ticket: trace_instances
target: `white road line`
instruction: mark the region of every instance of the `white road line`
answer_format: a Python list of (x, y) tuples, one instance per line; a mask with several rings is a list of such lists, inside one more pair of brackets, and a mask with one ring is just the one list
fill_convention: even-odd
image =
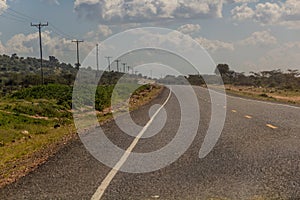
[(167, 103), (169, 100), (171, 96), (171, 89), (168, 97), (164, 103), (155, 113), (143, 128), (137, 136), (133, 141), (131, 145), (129, 146), (124, 154), (118, 162), (114, 167), (108, 174), (96, 191), (92, 197), (91, 200), (100, 200), (102, 197), (105, 191), (109, 185), (112, 180), (123, 165), (125, 163), (133, 149), (134, 149), (140, 139), (151, 124), (155, 118), (161, 110)]

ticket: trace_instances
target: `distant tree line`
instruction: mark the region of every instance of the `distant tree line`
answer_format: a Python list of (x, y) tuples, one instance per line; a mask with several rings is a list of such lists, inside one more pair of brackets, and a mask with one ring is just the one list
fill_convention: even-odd
[[(221, 84), (220, 79), (221, 77), (224, 84), (242, 85), (246, 86), (263, 87), (274, 87), (282, 89), (300, 89), (300, 74), (299, 70), (288, 70), (284, 72), (280, 70), (275, 70), (256, 72), (252, 72), (248, 75), (242, 72), (236, 72), (230, 69), (229, 64), (218, 64), (216, 67), (215, 74), (211, 75), (197, 75), (179, 76), (177, 77), (170, 75), (156, 81), (165, 84), (190, 84), (194, 85), (217, 84)], [(39, 59), (28, 57), (26, 58), (20, 57), (16, 54), (12, 54), (11, 56), (5, 55), (0, 55), (0, 97), (19, 89), (25, 88), (33, 86), (41, 84), (40, 63)], [(59, 84), (73, 86), (78, 70), (70, 64), (63, 63), (53, 56), (49, 56), (49, 59), (43, 61), (44, 65), (43, 67), (44, 71), (45, 84)], [(118, 82), (125, 73), (117, 72), (106, 72), (100, 71), (101, 76), (100, 85), (112, 85)], [(96, 71), (89, 67), (85, 71), (87, 83), (91, 77), (95, 75)], [(127, 76), (132, 80), (140, 78), (148, 78), (142, 76), (142, 74)]]
[[(300, 74), (299, 70), (288, 70), (284, 72), (280, 70), (275, 70), (256, 72), (252, 72), (248, 75), (242, 72), (236, 72), (233, 70), (231, 70), (228, 64), (217, 64), (214, 75), (196, 75), (180, 76), (176, 77), (176, 76), (169, 75), (157, 81), (166, 84), (190, 84), (194, 85), (217, 84), (222, 84), (220, 83), (228, 84), (244, 86), (265, 87), (269, 87), (283, 89), (292, 89), (290, 90), (300, 89)], [(222, 78), (222, 82), (220, 82), (220, 77)]]
[(292, 70), (290, 69), (285, 72), (279, 69), (275, 70), (256, 72), (250, 72), (250, 75), (246, 75), (243, 73), (236, 72), (230, 69), (227, 64), (219, 64), (215, 71), (216, 75), (220, 75), (222, 78), (225, 84), (242, 85), (246, 86), (263, 87), (269, 87), (283, 89), (300, 89), (300, 74), (299, 70)]
[[(13, 91), (21, 88), (25, 88), (33, 85), (37, 85), (41, 83), (40, 63), (39, 59), (28, 57), (26, 58), (17, 56), (17, 54), (12, 54), (11, 56), (5, 55), (0, 55), (0, 92), (5, 94), (11, 91)], [(61, 63), (54, 56), (50, 56), (48, 60), (44, 60), (44, 67), (43, 65), (45, 81), (46, 84), (55, 83), (70, 85), (74, 82), (75, 76), (77, 71), (71, 64)]]

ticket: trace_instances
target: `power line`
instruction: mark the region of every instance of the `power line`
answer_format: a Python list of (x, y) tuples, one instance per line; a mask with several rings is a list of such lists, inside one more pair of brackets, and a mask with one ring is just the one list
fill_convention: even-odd
[(31, 26), (34, 26), (38, 28), (39, 32), (40, 49), (40, 56), (41, 72), (42, 84), (44, 84), (44, 80), (43, 65), (43, 59), (42, 48), (42, 44), (41, 29), (43, 27), (48, 26), (48, 21), (46, 24), (38, 23), (40, 24), (35, 24), (31, 23)]
[[(65, 38), (65, 36), (59, 33), (53, 29), (51, 30), (53, 34), (54, 33), (59, 36), (63, 38)], [(67, 40), (71, 40), (71, 38), (66, 38)]]
[(6, 8), (9, 10), (17, 14), (26, 18), (30, 20), (38, 20), (38, 19), (31, 16), (25, 14), (19, 11), (15, 10), (11, 8)]
[(3, 15), (7, 15), (21, 21), (25, 22), (29, 22), (29, 20), (25, 18), (19, 16), (8, 12), (9, 11), (5, 11), (2, 15), (5, 14)]
[(23, 23), (27, 21), (25, 21), (20, 19), (5, 15), (5, 14), (4, 12), (1, 16), (0, 14), (0, 17), (10, 20), (13, 20), (14, 21)]
[(10, 20), (17, 21), (15, 22), (20, 22), (25, 23), (23, 21), (12, 18), (6, 16), (2, 14), (1, 16), (0, 14), (0, 17)]
[[(25, 22), (26, 21), (35, 20), (40, 21), (36, 18), (31, 16), (16, 10), (12, 9), (13, 8), (8, 8), (6, 11), (6, 13), (10, 15), (15, 17), (19, 21)], [(71, 35), (66, 33), (53, 24), (54, 23), (48, 22), (49, 26), (51, 27), (53, 32), (58, 35), (66, 38), (67, 39), (71, 40), (71, 39), (75, 38), (75, 37)], [(9, 11), (13, 13), (11, 13), (7, 12)]]
[(74, 38), (76, 38), (64, 32), (53, 24), (51, 23), (49, 23), (50, 27), (52, 27), (52, 31), (54, 28), (55, 31), (54, 32), (59, 35), (65, 37), (67, 38), (65, 39), (70, 39), (70, 40)]

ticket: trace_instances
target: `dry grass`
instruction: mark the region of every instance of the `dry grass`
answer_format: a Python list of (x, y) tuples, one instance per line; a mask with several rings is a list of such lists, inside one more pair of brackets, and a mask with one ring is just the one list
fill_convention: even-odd
[(238, 94), (239, 95), (251, 97), (263, 100), (274, 101), (282, 102), (285, 103), (296, 104), (300, 105), (300, 89), (298, 90), (285, 90), (273, 88), (261, 88), (245, 86), (241, 86), (225, 85), (226, 89), (228, 93)]

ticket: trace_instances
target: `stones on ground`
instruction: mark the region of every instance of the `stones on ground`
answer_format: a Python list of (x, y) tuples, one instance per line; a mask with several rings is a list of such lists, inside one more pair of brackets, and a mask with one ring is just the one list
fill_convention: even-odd
[(24, 135), (29, 135), (29, 132), (27, 130), (23, 130), (21, 133)]
[(54, 127), (56, 129), (60, 127), (60, 125), (59, 124), (55, 124)]

